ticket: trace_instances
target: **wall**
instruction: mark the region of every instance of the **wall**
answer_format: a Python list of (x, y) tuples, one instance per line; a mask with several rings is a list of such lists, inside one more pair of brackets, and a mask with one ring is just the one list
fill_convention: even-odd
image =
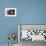
[[(17, 32), (15, 33), (19, 32), (17, 30), (17, 24), (46, 24), (46, 0), (0, 0), (0, 44), (7, 44), (8, 42), (7, 35), (8, 37), (9, 32), (13, 31), (11, 32)], [(4, 13), (5, 8), (10, 8), (8, 7), (13, 7), (17, 8), (17, 16), (15, 17), (6, 17)], [(16, 42), (17, 44), (17, 39)]]

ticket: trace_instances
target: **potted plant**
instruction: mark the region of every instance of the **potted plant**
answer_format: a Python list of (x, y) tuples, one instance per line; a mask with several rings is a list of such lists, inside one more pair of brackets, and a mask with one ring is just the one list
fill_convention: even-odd
[[(8, 35), (8, 40), (13, 42), (10, 43), (13, 45), (16, 38), (16, 33), (13, 32)], [(8, 41), (8, 46), (11, 44), (9, 43)]]

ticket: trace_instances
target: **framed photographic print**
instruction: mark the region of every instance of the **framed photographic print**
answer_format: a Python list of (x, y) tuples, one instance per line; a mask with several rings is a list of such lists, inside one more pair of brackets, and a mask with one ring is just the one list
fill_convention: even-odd
[(19, 37), (18, 41), (20, 42), (21, 40), (25, 40), (38, 41), (46, 41), (46, 25), (42, 24), (44, 25), (40, 24), (42, 25), (38, 24), (19, 24), (18, 27), (18, 39)]
[(5, 16), (16, 16), (16, 8), (5, 8)]

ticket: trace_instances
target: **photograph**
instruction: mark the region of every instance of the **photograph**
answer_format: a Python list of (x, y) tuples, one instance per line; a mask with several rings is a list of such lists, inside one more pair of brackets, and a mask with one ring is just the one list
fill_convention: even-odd
[(5, 16), (16, 16), (16, 8), (5, 8)]

